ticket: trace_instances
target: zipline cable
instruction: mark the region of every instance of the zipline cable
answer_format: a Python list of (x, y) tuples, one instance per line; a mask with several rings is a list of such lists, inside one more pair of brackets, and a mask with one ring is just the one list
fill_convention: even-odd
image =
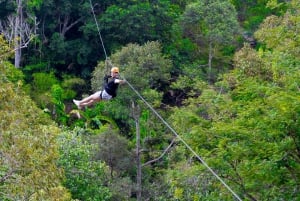
[(90, 4), (93, 16), (96, 24), (100, 40), (102, 45), (106, 60), (108, 59), (106, 51), (103, 40), (101, 34), (100, 30), (96, 17), (94, 10), (93, 3), (92, 5), (92, 0), (88, 0), (90, 1)]
[(226, 184), (215, 172), (192, 148), (186, 143), (184, 139), (182, 139), (178, 133), (167, 123), (155, 109), (147, 102), (133, 86), (124, 78), (124, 79), (128, 85), (138, 96), (152, 111), (172, 132), (196, 157), (214, 176), (232, 193), (237, 200), (242, 201), (242, 199)]

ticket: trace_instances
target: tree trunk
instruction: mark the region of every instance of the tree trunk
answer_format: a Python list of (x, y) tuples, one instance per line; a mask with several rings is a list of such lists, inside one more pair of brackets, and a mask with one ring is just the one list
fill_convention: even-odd
[(140, 113), (140, 109), (138, 105), (136, 108), (134, 102), (132, 102), (133, 112), (133, 116), (135, 120), (136, 124), (136, 155), (137, 173), (137, 185), (136, 189), (137, 193), (137, 201), (141, 201), (142, 199), (142, 167), (140, 159), (141, 148), (140, 143), (140, 127), (139, 123)]
[(212, 43), (210, 40), (209, 45), (209, 51), (208, 66), (208, 80), (211, 84), (212, 80), (212, 67), (213, 51)]
[(136, 123), (136, 127), (137, 139), (136, 144), (137, 148), (136, 146), (137, 152), (137, 201), (141, 201), (142, 181), (141, 183), (142, 177), (142, 170), (140, 158), (140, 132), (139, 125), (139, 121), (137, 118)]
[(17, 6), (17, 12), (15, 21), (14, 34), (15, 52), (15, 61), (14, 63), (16, 68), (18, 68), (20, 67), (21, 57), (21, 50), (22, 34), (20, 33), (21, 29), (22, 19), (22, 0), (16, 0)]
[(137, 116), (136, 119), (136, 141), (137, 157), (136, 161), (137, 165), (137, 201), (141, 201), (142, 199), (142, 170), (140, 150), (141, 150), (140, 135), (140, 131), (139, 116)]

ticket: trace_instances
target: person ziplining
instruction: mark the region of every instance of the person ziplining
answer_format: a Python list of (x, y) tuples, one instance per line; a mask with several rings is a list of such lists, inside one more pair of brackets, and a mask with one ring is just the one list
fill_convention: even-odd
[[(74, 104), (79, 108), (77, 109), (81, 109), (86, 106), (90, 106), (100, 101), (105, 100), (109, 100), (116, 97), (117, 95), (117, 90), (119, 86), (119, 84), (123, 84), (126, 83), (126, 80), (122, 79), (119, 78), (119, 68), (117, 67), (112, 67), (111, 70), (111, 75), (106, 75), (104, 78), (105, 85), (103, 90), (98, 91), (91, 95), (81, 100), (77, 100), (73, 99)], [(110, 78), (110, 82), (109, 80)]]

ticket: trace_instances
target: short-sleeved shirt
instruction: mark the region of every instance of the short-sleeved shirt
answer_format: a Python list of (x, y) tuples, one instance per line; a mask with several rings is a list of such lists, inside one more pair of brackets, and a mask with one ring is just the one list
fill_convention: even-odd
[(117, 88), (118, 90), (119, 83), (117, 83), (115, 82), (117, 78), (114, 78), (106, 84), (104, 89), (105, 89), (106, 92), (114, 98), (115, 96), (116, 98), (117, 92)]

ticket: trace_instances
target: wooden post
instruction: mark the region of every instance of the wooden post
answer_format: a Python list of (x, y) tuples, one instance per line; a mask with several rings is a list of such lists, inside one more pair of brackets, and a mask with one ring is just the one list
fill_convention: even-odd
[(140, 141), (140, 126), (139, 124), (140, 110), (139, 106), (135, 107), (135, 105), (133, 101), (132, 100), (133, 116), (135, 120), (136, 126), (136, 155), (137, 173), (137, 201), (141, 201), (142, 196), (142, 167), (140, 157), (141, 150)]

